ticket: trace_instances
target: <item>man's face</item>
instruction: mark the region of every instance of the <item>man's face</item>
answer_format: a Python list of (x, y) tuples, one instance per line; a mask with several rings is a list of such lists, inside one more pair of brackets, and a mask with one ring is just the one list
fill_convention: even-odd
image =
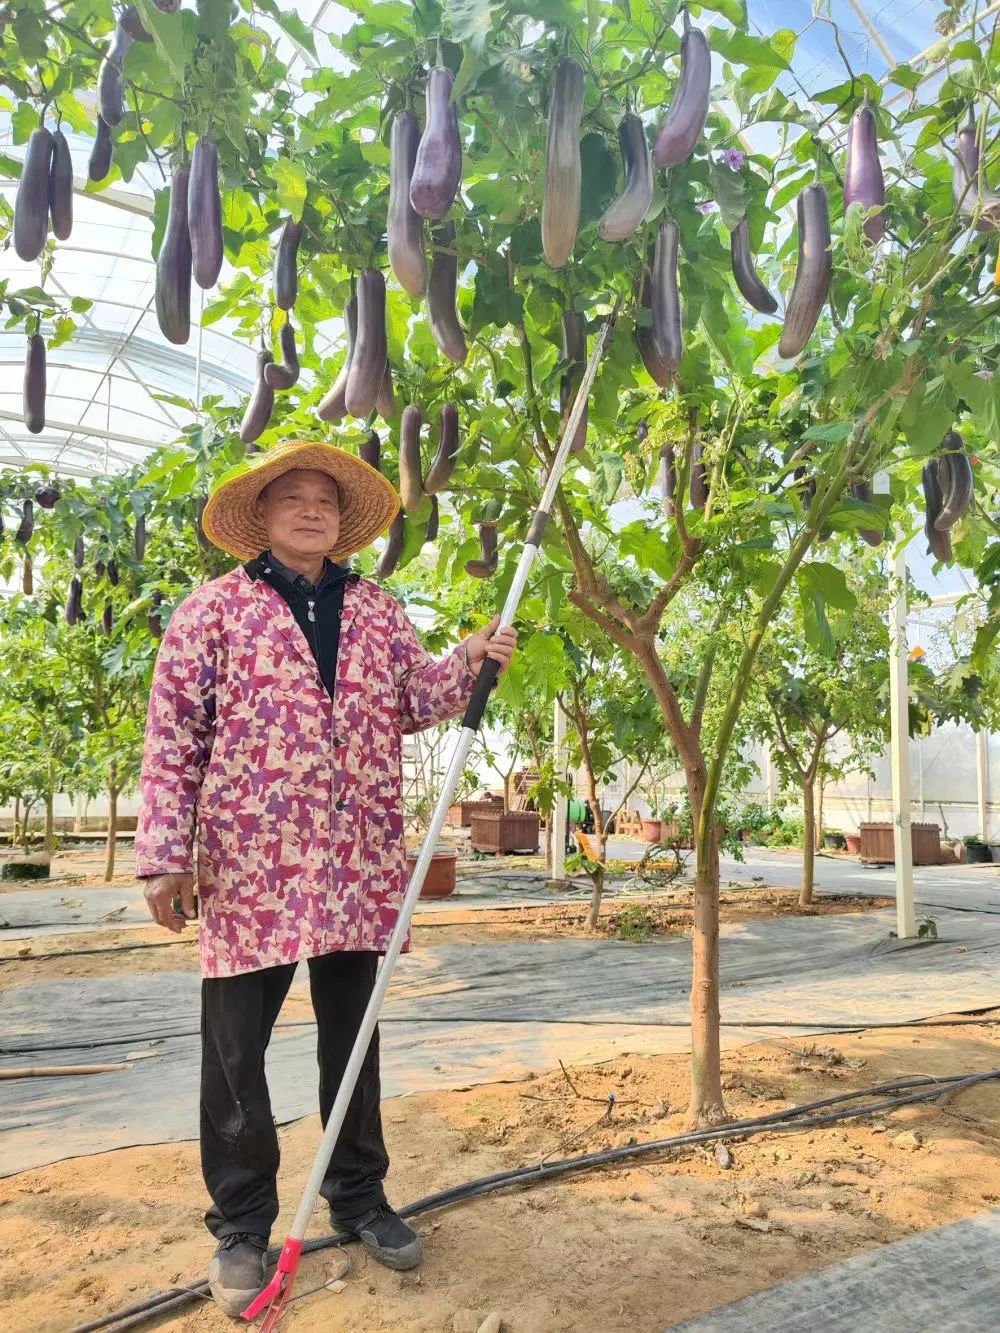
[(281, 475), (268, 486), (265, 495), (257, 500), (257, 508), (266, 527), (270, 548), (277, 552), (286, 551), (305, 556), (321, 555), (333, 548), (338, 538), (340, 522), (339, 496), (335, 481), (325, 473), (313, 470), (295, 469)]

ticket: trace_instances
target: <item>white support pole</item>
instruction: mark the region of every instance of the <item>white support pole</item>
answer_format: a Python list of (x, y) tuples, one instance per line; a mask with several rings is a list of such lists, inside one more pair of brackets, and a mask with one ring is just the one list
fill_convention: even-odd
[(776, 770), (773, 760), (772, 748), (769, 742), (765, 742), (765, 770), (766, 792), (766, 802), (768, 810), (772, 810), (776, 804), (777, 796), (777, 779)]
[[(888, 624), (890, 647), (890, 740), (897, 919), (897, 935), (900, 939), (913, 937), (916, 933), (913, 887), (910, 769), (908, 711), (907, 575), (905, 547), (901, 542), (896, 548), (894, 560), (894, 596)], [(878, 493), (888, 493), (888, 476), (881, 472), (876, 478), (874, 490)]]
[(977, 750), (978, 831), (978, 835), (983, 842), (989, 842), (989, 816), (988, 812), (989, 794), (989, 731), (981, 730), (976, 734)]
[[(567, 830), (567, 801), (564, 794), (558, 793), (552, 816), (552, 841), (551, 880), (562, 881), (565, 877), (565, 853)], [(554, 705), (554, 765), (556, 777), (561, 779), (565, 775), (566, 757), (566, 715), (558, 697)]]

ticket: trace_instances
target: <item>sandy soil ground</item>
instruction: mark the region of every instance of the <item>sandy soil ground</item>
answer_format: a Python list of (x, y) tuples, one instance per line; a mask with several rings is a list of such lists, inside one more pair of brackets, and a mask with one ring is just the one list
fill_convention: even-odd
[[(345, 1257), (335, 1249), (302, 1260), (297, 1299), (282, 1327), (297, 1330), (388, 1330), (425, 1333), (472, 1327), (495, 1311), (509, 1333), (593, 1333), (631, 1329), (651, 1332), (850, 1254), (981, 1211), (1000, 1202), (1000, 1084), (986, 1084), (942, 1105), (791, 1135), (766, 1134), (732, 1146), (728, 1168), (708, 1149), (688, 1149), (476, 1201), (419, 1219), (427, 1253), (420, 1272), (397, 1276), (352, 1249), (342, 1287), (322, 1289), (344, 1270)], [(0, 1326), (61, 1333), (168, 1285), (200, 1279), (212, 1247), (198, 1220), (203, 1201), (195, 1144), (187, 1143), (76, 1159), (0, 1181)], [(393, 1164), (388, 1185), (396, 1204), (510, 1166), (679, 1133), (687, 1094), (687, 1057), (623, 1057), (607, 1065), (543, 1072), (527, 1082), (389, 1101), (383, 1109)], [(756, 1115), (903, 1074), (965, 1072), (1000, 1067), (1000, 1022), (871, 1032), (801, 1045), (792, 1040), (750, 1046), (725, 1057), (727, 1100), (734, 1115)], [(313, 1116), (282, 1130), (284, 1210), (274, 1236), (282, 1235), (318, 1136), (318, 1121)], [(169, 1327), (189, 1333), (232, 1327), (217, 1309), (202, 1301), (174, 1318)], [(610, 1122), (602, 1118), (611, 1092), (619, 1098)], [(318, 1211), (312, 1232), (323, 1235), (326, 1220)]]

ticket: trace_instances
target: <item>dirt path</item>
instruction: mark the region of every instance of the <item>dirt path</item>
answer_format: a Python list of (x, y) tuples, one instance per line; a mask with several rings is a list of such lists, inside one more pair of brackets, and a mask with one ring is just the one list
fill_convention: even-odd
[[(427, 1254), (419, 1273), (395, 1276), (354, 1252), (343, 1289), (312, 1294), (294, 1304), (284, 1326), (291, 1330), (396, 1330), (407, 1333), (445, 1333), (457, 1311), (499, 1312), (509, 1333), (605, 1333), (609, 1330), (655, 1330), (858, 1251), (995, 1206), (1000, 1200), (1000, 1085), (987, 1083), (938, 1108), (910, 1109), (883, 1120), (734, 1143), (728, 1170), (706, 1149), (656, 1158), (473, 1202), (420, 1219)], [(199, 1221), (203, 1198), (194, 1143), (78, 1158), (0, 1182), (0, 1326), (60, 1333), (166, 1285), (200, 1278), (212, 1246)], [(605, 1065), (559, 1071), (553, 1048), (554, 1071), (522, 1083), (393, 1100), (383, 1107), (393, 1165), (388, 1185), (397, 1203), (509, 1166), (678, 1133), (687, 1091), (688, 1057), (624, 1057)], [(905, 1074), (984, 1070), (1000, 1067), (1000, 1026), (988, 1024), (870, 1032), (802, 1046), (793, 1039), (753, 1046), (725, 1055), (727, 1098), (734, 1115), (754, 1115)], [(312, 1116), (282, 1130), (284, 1212), (275, 1231), (283, 1234), (319, 1133)], [(332, 1251), (302, 1261), (300, 1293), (336, 1277), (344, 1262)], [(196, 1333), (233, 1327), (214, 1307), (200, 1305), (176, 1317), (170, 1328)], [(595, 1126), (612, 1091), (618, 1099), (611, 1123)], [(323, 1234), (324, 1218), (318, 1213), (313, 1234)]]

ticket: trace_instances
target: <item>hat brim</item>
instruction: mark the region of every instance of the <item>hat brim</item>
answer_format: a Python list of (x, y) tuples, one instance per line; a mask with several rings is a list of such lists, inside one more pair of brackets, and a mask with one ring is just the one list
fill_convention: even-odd
[(340, 527), (336, 544), (327, 554), (331, 560), (342, 559), (363, 549), (388, 528), (400, 509), (400, 499), (394, 487), (381, 473), (361, 459), (327, 443), (291, 441), (274, 447), (238, 474), (223, 479), (209, 498), (202, 515), (202, 527), (207, 538), (229, 554), (243, 560), (254, 558), (270, 545), (267, 531), (255, 504), (264, 486), (292, 469), (321, 471), (335, 479), (340, 497)]

